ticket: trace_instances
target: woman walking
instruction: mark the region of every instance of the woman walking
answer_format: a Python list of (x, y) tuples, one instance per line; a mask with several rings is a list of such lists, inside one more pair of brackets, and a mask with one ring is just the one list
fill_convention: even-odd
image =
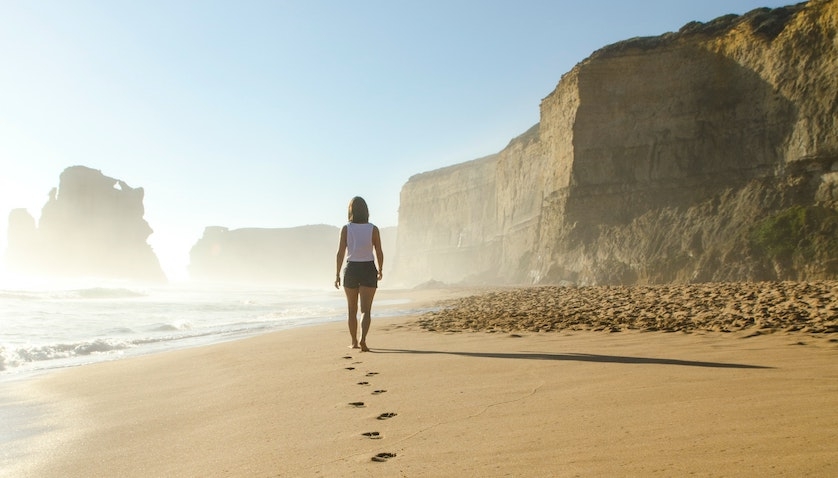
[[(383, 259), (379, 229), (369, 222), (369, 212), (365, 199), (355, 196), (350, 202), (348, 208), (348, 224), (342, 226), (336, 260), (336, 272), (335, 287), (339, 288), (341, 284), (340, 271), (346, 257), (346, 265), (344, 269), (343, 285), (347, 300), (348, 310), (348, 324), (352, 348), (360, 348), (362, 352), (368, 351), (366, 340), (371, 321), (371, 307), (377, 287), (377, 282), (382, 279)], [(358, 325), (357, 314), (359, 302), (362, 315), (360, 341), (358, 337)]]

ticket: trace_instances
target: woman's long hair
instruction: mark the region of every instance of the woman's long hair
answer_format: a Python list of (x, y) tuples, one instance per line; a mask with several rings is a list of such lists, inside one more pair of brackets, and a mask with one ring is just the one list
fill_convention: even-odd
[(369, 223), (369, 212), (367, 204), (363, 198), (359, 196), (355, 196), (349, 203), (348, 210), (348, 221), (354, 223)]

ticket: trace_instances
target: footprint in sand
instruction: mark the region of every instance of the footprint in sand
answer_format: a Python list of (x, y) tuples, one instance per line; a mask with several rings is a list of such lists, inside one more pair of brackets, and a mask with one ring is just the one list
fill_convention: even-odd
[(344, 356), (341, 358), (346, 359), (352, 359), (352, 356)]
[(363, 402), (350, 402), (349, 405), (354, 407), (357, 408), (361, 408), (365, 406), (365, 403)]
[(378, 374), (378, 372), (369, 372), (365, 375), (369, 377), (374, 376)]
[(387, 412), (381, 414), (376, 418), (379, 420), (384, 420), (397, 416), (397, 414), (393, 412)]
[(366, 432), (361, 434), (364, 436), (370, 439), (381, 439), (382, 437), (380, 433), (378, 432)]
[(365, 386), (369, 385), (369, 382), (363, 381), (356, 384), (361, 385)]
[(355, 370), (355, 367), (345, 367), (345, 370)]
[(376, 390), (372, 392), (372, 395), (378, 395), (386, 392), (388, 390)]
[(394, 457), (397, 455), (394, 453), (389, 453), (385, 452), (383, 453), (379, 453), (371, 458), (372, 461), (377, 462), (385, 462), (389, 459)]

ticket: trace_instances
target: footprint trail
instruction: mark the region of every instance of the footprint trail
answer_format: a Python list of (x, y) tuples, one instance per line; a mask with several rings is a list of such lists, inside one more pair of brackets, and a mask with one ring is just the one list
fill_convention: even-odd
[[(391, 459), (396, 457), (396, 453), (388, 452), (381, 452), (371, 457), (371, 462), (386, 462)], [(382, 433), (378, 431), (368, 431), (359, 434), (367, 439), (374, 440), (382, 440), (384, 437)], [(397, 416), (396, 412), (386, 412), (379, 414), (376, 418), (377, 421), (387, 420)], [(354, 401), (347, 404), (354, 408), (366, 408), (367, 404), (362, 401)], [(387, 389), (379, 388), (372, 391), (370, 395), (377, 396), (387, 393)], [(345, 367), (344, 370), (351, 371), (357, 370), (355, 366), (364, 363), (361, 361), (355, 361), (350, 363), (354, 366)], [(367, 371), (364, 377), (375, 377), (379, 375), (379, 372), (371, 371)], [(369, 386), (372, 384), (368, 381), (360, 381), (355, 384), (362, 386)], [(345, 360), (351, 360), (354, 358), (350, 355), (346, 355), (342, 357)]]

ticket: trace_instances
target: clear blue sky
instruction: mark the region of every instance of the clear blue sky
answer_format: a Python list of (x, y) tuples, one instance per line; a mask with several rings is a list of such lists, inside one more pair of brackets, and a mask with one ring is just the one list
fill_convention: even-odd
[(24, 207), (37, 219), (50, 191), (66, 166), (85, 165), (145, 190), (146, 219), (155, 231), (149, 240), (171, 277), (183, 274), (190, 248), (201, 236), (205, 226), (248, 227), (289, 227), (307, 224), (343, 224), (347, 200), (358, 194), (369, 200), (372, 221), (382, 227), (397, 225), (399, 191), (411, 175), (495, 153), (539, 120), (539, 102), (553, 90), (562, 75), (598, 48), (624, 39), (675, 31), (691, 20), (708, 21), (721, 15), (795, 3), (765, 0), (593, 0), (579, 1), (537, 0), (375, 0), (223, 1), (201, 0), (7, 0), (0, 3), (0, 247), (5, 252), (8, 211)]

